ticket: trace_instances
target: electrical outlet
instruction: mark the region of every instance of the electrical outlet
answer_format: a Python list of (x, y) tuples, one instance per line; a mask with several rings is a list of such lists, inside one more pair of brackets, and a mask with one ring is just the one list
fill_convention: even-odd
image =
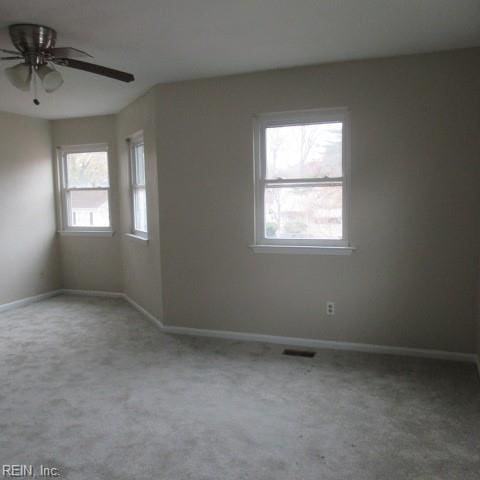
[(335, 313), (335, 303), (330, 301), (326, 302), (326, 311), (327, 315), (334, 315)]

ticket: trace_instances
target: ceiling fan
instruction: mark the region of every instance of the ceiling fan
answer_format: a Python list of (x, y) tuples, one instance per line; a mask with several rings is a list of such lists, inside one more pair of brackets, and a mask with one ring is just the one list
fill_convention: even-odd
[(29, 91), (33, 79), (34, 95), (34, 102), (36, 106), (40, 103), (36, 97), (36, 76), (40, 79), (44, 89), (49, 93), (56, 91), (63, 83), (63, 79), (60, 73), (55, 69), (55, 65), (77, 69), (129, 83), (135, 79), (132, 74), (83, 61), (77, 58), (93, 57), (82, 50), (71, 47), (55, 47), (57, 34), (54, 29), (42, 25), (28, 24), (14, 24), (9, 27), (9, 34), (16, 51), (0, 48), (0, 51), (9, 55), (0, 60), (24, 60), (16, 65), (5, 69), (6, 75), (12, 85), (23, 91)]

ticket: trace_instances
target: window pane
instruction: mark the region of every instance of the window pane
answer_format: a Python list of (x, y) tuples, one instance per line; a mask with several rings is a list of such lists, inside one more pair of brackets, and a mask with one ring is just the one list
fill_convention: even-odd
[(134, 191), (134, 206), (133, 204), (134, 212), (134, 230), (143, 232), (147, 232), (147, 226), (146, 203), (146, 193), (145, 188), (135, 188)]
[(135, 143), (134, 146), (134, 163), (135, 161), (134, 170), (135, 174), (134, 183), (138, 185), (145, 185), (145, 170), (144, 147), (144, 143)]
[(268, 179), (342, 177), (342, 122), (331, 123), (275, 127), (266, 128), (266, 173)]
[(107, 152), (82, 152), (80, 153), (68, 153), (66, 156), (66, 162), (68, 187), (72, 188), (95, 187), (109, 187), (108, 168), (108, 161)]
[(69, 217), (70, 226), (87, 227), (107, 227), (110, 225), (109, 214), (108, 190), (74, 190), (69, 192), (69, 204), (70, 208)]
[(275, 239), (342, 239), (342, 186), (337, 184), (325, 184), (321, 186), (301, 187), (266, 187), (265, 192), (265, 237)]

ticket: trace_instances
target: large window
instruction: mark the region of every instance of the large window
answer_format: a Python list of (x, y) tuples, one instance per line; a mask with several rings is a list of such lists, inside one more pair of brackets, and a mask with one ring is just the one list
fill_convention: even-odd
[(148, 237), (147, 209), (146, 188), (145, 163), (145, 156), (143, 136), (139, 135), (129, 138), (130, 150), (130, 168), (131, 190), (132, 234), (146, 238)]
[(256, 120), (255, 129), (256, 162), (255, 166), (256, 244), (269, 246), (344, 247), (348, 245), (347, 217), (348, 191), (348, 121), (346, 109), (325, 110), (277, 113), (260, 115)]
[(91, 146), (65, 147), (60, 149), (59, 166), (61, 185), (63, 231), (111, 231), (109, 199), (109, 183), (108, 149), (107, 145), (89, 145)]

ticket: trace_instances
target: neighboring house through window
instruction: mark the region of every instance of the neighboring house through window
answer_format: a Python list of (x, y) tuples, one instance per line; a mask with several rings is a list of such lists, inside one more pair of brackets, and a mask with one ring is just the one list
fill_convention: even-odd
[(63, 231), (77, 231), (81, 230), (90, 231), (111, 231), (109, 193), (110, 188), (108, 158), (108, 146), (103, 145), (91, 145), (67, 147), (60, 147), (59, 167), (62, 203), (62, 215)]

